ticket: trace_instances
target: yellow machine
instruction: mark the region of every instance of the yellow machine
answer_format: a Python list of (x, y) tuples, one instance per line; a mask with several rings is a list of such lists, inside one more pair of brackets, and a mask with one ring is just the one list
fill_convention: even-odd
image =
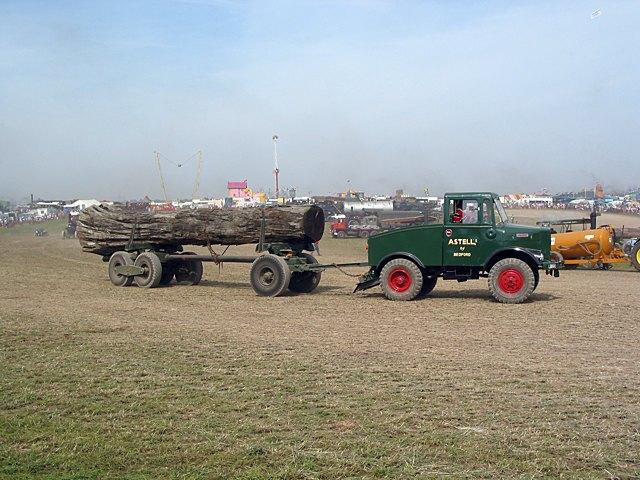
[(564, 263), (565, 268), (577, 267), (579, 265), (588, 265), (605, 269), (609, 268), (616, 263), (632, 264), (640, 272), (640, 243), (632, 245), (628, 252), (616, 245), (616, 239), (615, 230), (608, 225), (593, 229), (551, 234), (551, 251), (559, 255)]

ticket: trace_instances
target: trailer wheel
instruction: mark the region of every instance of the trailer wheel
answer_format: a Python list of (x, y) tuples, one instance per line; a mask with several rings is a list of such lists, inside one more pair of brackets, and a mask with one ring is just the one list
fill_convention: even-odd
[(162, 265), (162, 273), (160, 283), (162, 286), (169, 285), (174, 277), (175, 273), (175, 264), (173, 263), (167, 262)]
[(630, 259), (632, 264), (637, 271), (640, 271), (640, 239), (635, 242), (635, 243), (631, 251)]
[(159, 285), (162, 277), (162, 265), (157, 255), (152, 252), (142, 252), (135, 260), (135, 266), (141, 267), (146, 272), (141, 275), (137, 275), (133, 278), (137, 286), (143, 288), (154, 288)]
[(418, 296), (421, 298), (425, 297), (431, 293), (435, 287), (437, 283), (438, 278), (439, 277), (435, 276), (431, 278), (423, 278), (423, 283), (422, 287)]
[(383, 292), (388, 299), (398, 301), (407, 301), (415, 299), (420, 293), (424, 282), (422, 272), (418, 265), (411, 261), (403, 258), (398, 258), (392, 260), (385, 264), (380, 273), (380, 279)]
[(121, 266), (133, 265), (134, 261), (129, 254), (123, 251), (119, 251), (112, 254), (109, 261), (108, 268), (109, 279), (113, 285), (121, 287), (126, 287), (131, 285), (134, 281), (134, 277), (121, 275), (115, 271), (116, 267)]
[[(200, 283), (203, 275), (203, 265), (201, 260), (192, 260), (190, 261), (182, 261), (176, 262), (174, 269), (174, 273), (177, 283), (181, 285), (196, 285)], [(195, 255), (195, 252), (185, 252), (181, 255)]]
[(524, 302), (531, 294), (535, 287), (535, 276), (530, 266), (525, 262), (516, 258), (507, 258), (497, 262), (490, 270), (488, 281), (489, 289), (493, 297), (499, 302), (515, 304)]
[(252, 287), (256, 293), (261, 296), (268, 296), (273, 297), (281, 295), (288, 288), (291, 278), (291, 272), (285, 260), (281, 257), (271, 254), (259, 256), (252, 264), (250, 272), (250, 282)]
[[(292, 272), (288, 288), (291, 292), (300, 293), (310, 293), (317, 287), (321, 279), (321, 271), (306, 271), (304, 272)], [(309, 254), (304, 253), (300, 255), (305, 259), (307, 264), (317, 264), (318, 262), (316, 258)]]

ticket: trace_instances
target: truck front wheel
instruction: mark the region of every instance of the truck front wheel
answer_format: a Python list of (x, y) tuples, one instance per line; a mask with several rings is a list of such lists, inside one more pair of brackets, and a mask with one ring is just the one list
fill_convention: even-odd
[(535, 288), (536, 284), (534, 273), (529, 265), (525, 262), (516, 258), (507, 258), (497, 262), (490, 270), (488, 280), (489, 289), (493, 297), (499, 302), (515, 304), (524, 302), (531, 294)]
[(399, 258), (389, 261), (382, 269), (380, 275), (381, 286), (384, 294), (388, 299), (398, 301), (407, 301), (415, 299), (420, 293), (423, 285), (423, 275), (421, 269), (412, 261), (403, 258)]

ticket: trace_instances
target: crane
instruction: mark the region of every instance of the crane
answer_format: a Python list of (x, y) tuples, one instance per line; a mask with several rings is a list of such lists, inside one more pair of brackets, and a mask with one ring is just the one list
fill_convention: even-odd
[(166, 188), (166, 184), (162, 168), (161, 156), (165, 158), (166, 161), (173, 164), (179, 168), (181, 168), (191, 160), (195, 158), (197, 159), (196, 174), (194, 185), (192, 192), (192, 199), (195, 199), (199, 194), (201, 177), (202, 173), (203, 157), (202, 150), (199, 150), (184, 161), (180, 163), (173, 162), (163, 155), (158, 151), (154, 151), (156, 163), (156, 167), (158, 171), (165, 202), (169, 203), (169, 199)]
[(157, 150), (153, 153), (155, 154), (156, 164), (160, 178), (162, 188), (165, 201), (165, 202), (169, 202), (167, 193), (166, 188), (166, 186), (162, 170), (160, 159), (160, 154)]

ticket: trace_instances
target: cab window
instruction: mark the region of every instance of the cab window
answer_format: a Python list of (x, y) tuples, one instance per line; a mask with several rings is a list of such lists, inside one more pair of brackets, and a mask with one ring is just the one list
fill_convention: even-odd
[(457, 200), (450, 200), (449, 205), (449, 219), (450, 223), (475, 224), (479, 224), (478, 209), (478, 202), (474, 199), (461, 199)]
[(492, 224), (493, 222), (492, 209), (492, 201), (488, 199), (483, 200), (482, 213), (482, 223), (485, 224)]

